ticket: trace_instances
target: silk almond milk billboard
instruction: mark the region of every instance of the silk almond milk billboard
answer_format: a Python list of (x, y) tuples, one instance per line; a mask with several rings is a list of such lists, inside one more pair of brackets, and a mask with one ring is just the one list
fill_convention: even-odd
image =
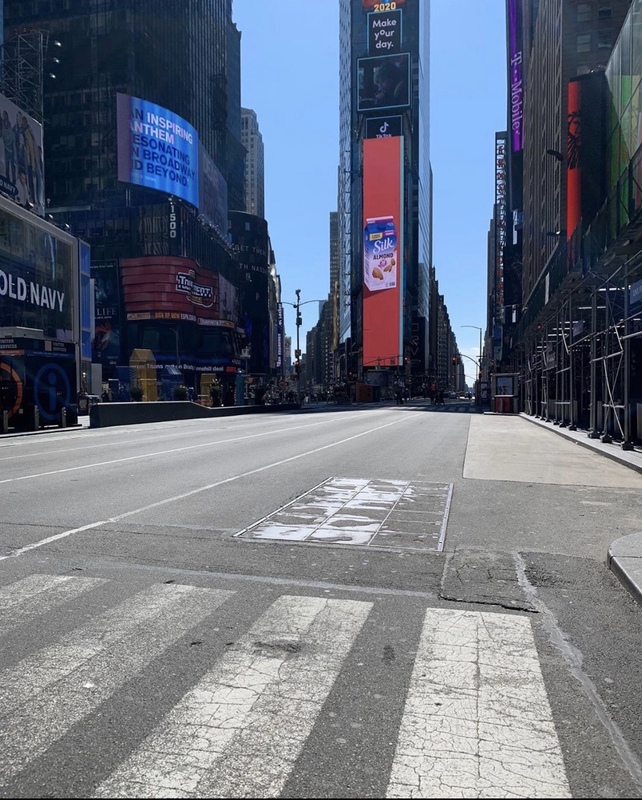
[(363, 364), (364, 368), (395, 367), (403, 363), (402, 330), (402, 308), (403, 208), (403, 137), (363, 139)]

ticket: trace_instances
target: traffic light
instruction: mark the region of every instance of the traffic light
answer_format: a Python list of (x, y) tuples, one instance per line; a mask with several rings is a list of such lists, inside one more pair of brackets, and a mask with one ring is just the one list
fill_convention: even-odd
[(457, 356), (452, 356), (452, 363), (453, 365), (457, 365), (458, 361)]
[(295, 370), (297, 377), (300, 375), (300, 361), (297, 359), (294, 364)]

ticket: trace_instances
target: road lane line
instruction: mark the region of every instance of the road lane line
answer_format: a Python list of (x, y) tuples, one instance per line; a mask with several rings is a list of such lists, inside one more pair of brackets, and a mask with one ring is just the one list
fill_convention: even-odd
[[(162, 453), (171, 452), (180, 452), (191, 448), (211, 446), (267, 436), (275, 434), (284, 433), (300, 430), (305, 430), (323, 425), (332, 424), (334, 420), (325, 419), (320, 421), (297, 425), (292, 425), (285, 428), (244, 435), (234, 436), (230, 438), (167, 451), (161, 451)], [(78, 453), (97, 448), (114, 447), (115, 441), (93, 443), (88, 445), (83, 442), (83, 446), (50, 451), (20, 454), (10, 454), (6, 457), (0, 457), (0, 464), (21, 459), (55, 455), (69, 452)], [(164, 434), (160, 439), (167, 440), (173, 438), (184, 438), (185, 431), (174, 434)], [(10, 482), (17, 479), (17, 478), (0, 481), (0, 484)], [(39, 477), (39, 473), (32, 476), (26, 476), (19, 478), (30, 477)], [(379, 411), (374, 413), (380, 414), (385, 412)], [(146, 444), (149, 442), (139, 442), (139, 444)], [(142, 455), (136, 458), (143, 458), (146, 456)], [(96, 465), (101, 466), (102, 462)], [(103, 462), (106, 464), (111, 462)]]
[(345, 659), (373, 605), (368, 602), (307, 597), (281, 596), (174, 708), (141, 746), (96, 789), (96, 797), (278, 797), (297, 759)]
[(0, 636), (27, 623), (34, 618), (44, 615), (54, 608), (78, 597), (85, 592), (108, 581), (98, 578), (86, 578), (38, 574), (34, 574), (0, 589)]
[(98, 521), (50, 536), (44, 539), (18, 549), (9, 554), (0, 556), (0, 562), (7, 559), (17, 557), (32, 550), (75, 534), (113, 523), (137, 514), (191, 497), (201, 493), (255, 474), (274, 468), (346, 443), (408, 420), (420, 415), (420, 413), (414, 413), (385, 424), (335, 442), (271, 463), (189, 491), (124, 513), (105, 520)]
[(0, 772), (5, 782), (65, 735), (76, 724), (96, 709), (116, 691), (191, 629), (214, 611), (234, 593), (177, 584), (173, 585), (155, 585), (135, 595), (84, 626), (63, 637), (58, 644), (47, 647), (0, 673)]
[(571, 797), (561, 752), (542, 676), (530, 622), (526, 617), (483, 612), (429, 609), (426, 615), (403, 716), (387, 794), (388, 798), (465, 797), (496, 797), (561, 798)]

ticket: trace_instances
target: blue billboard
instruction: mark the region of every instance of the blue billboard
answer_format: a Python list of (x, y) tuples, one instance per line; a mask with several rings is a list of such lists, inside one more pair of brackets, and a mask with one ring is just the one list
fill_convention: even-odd
[(183, 118), (160, 106), (142, 99), (119, 93), (117, 99), (118, 179), (124, 182), (132, 183), (179, 197), (199, 208), (199, 143), (197, 131)]

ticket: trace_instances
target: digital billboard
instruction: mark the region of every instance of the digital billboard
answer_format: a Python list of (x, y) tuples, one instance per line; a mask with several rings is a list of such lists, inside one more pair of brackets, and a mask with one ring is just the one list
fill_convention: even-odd
[(403, 257), (404, 250), (403, 233), (403, 137), (363, 139), (363, 366), (370, 368), (398, 366), (403, 363), (402, 309)]
[(234, 325), (229, 319), (237, 305), (236, 288), (224, 280), (223, 292), (218, 273), (203, 269), (193, 260), (179, 257), (157, 256), (146, 257), (121, 259), (121, 276), (126, 317), (127, 321), (154, 320), (169, 320), (194, 322), (201, 326)]
[(1, 126), (0, 141), (0, 190), (20, 205), (44, 217), (45, 208), (43, 144), (42, 125), (0, 93), (0, 116)]
[(77, 272), (77, 248), (48, 233), (45, 229), (23, 218), (30, 216), (16, 210), (16, 214), (0, 209), (0, 327), (22, 327), (42, 330), (45, 337), (70, 342), (74, 340), (74, 310), (76, 301), (74, 291), (74, 276)]
[(142, 99), (118, 93), (117, 104), (118, 180), (142, 186), (181, 198), (198, 208), (199, 202), (199, 143), (197, 131), (185, 120), (176, 114), (160, 106)]
[(383, 13), (372, 12), (368, 16), (368, 53), (372, 55), (396, 53), (401, 51), (402, 33), (402, 10), (396, 10)]
[(408, 107), (410, 103), (410, 53), (400, 53), (392, 55), (362, 58), (357, 60), (357, 84), (358, 88), (357, 111), (361, 112), (373, 109), (377, 110)]
[(511, 144), (513, 153), (523, 150), (523, 140), (524, 136), (523, 121), (524, 95), (522, 10), (522, 0), (509, 0), (508, 6), (509, 28), (509, 76), (511, 104)]
[(387, 117), (372, 117), (366, 119), (365, 134), (365, 138), (386, 138), (400, 136), (402, 135), (402, 116), (389, 116)]
[(94, 302), (95, 314), (95, 335), (93, 345), (93, 360), (102, 364), (104, 369), (111, 370), (119, 363), (120, 353), (120, 310), (118, 269), (117, 260), (95, 263), (91, 264), (91, 276), (94, 280), (95, 298)]

